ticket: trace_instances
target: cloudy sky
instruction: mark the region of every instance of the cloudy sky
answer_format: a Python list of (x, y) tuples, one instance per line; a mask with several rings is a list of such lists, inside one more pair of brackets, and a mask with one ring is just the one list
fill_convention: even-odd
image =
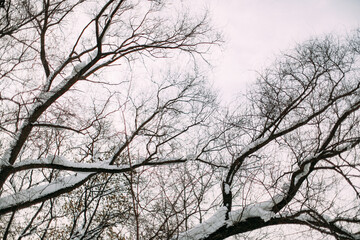
[(226, 43), (224, 51), (215, 63), (216, 67), (211, 78), (214, 78), (215, 87), (220, 88), (220, 93), (225, 100), (230, 100), (238, 91), (243, 91), (250, 82), (254, 80), (256, 75), (255, 71), (260, 69), (270, 63), (276, 54), (291, 48), (296, 44), (315, 36), (331, 33), (338, 33), (345, 34), (360, 26), (360, 0), (201, 0), (202, 7), (209, 9), (214, 23), (223, 31), (225, 37)]

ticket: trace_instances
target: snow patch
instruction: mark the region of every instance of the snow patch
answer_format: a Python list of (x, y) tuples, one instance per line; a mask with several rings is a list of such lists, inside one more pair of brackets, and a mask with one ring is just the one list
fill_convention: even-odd
[(73, 69), (71, 75), (73, 76), (75, 75), (89, 63), (86, 62), (81, 62), (77, 64), (73, 67)]
[(94, 173), (75, 173), (75, 174), (57, 179), (53, 182), (47, 184), (43, 184), (18, 192), (17, 193), (0, 198), (0, 210), (8, 209), (12, 207), (21, 205), (25, 203), (34, 201), (41, 198), (54, 193), (61, 191), (62, 189), (71, 187), (81, 182)]
[(223, 206), (223, 207), (219, 208), (215, 214), (210, 218), (204, 222), (185, 232), (180, 234), (178, 239), (185, 240), (197, 240), (205, 238), (217, 230), (221, 227), (225, 225), (226, 221), (225, 220), (226, 213), (227, 211), (227, 207)]
[(272, 210), (273, 206), (277, 204), (282, 201), (284, 196), (281, 194), (279, 194), (274, 196), (271, 200), (258, 203), (251, 204), (240, 209), (232, 211), (229, 214), (229, 220), (228, 220), (226, 225), (231, 226), (236, 223), (240, 222), (245, 221), (249, 218), (255, 217), (259, 217), (266, 222), (268, 221), (275, 216), (275, 214)]
[(225, 183), (224, 184), (224, 188), (225, 194), (228, 194), (226, 195), (230, 194), (230, 188), (229, 184)]
[[(195, 240), (202, 239), (207, 237), (211, 234), (217, 231), (220, 227), (225, 226), (229, 227), (240, 222), (243, 222), (250, 218), (256, 217), (260, 217), (263, 221), (267, 222), (276, 215), (272, 210), (273, 206), (283, 200), (283, 194), (279, 194), (274, 196), (271, 200), (252, 204), (236, 210), (229, 212), (229, 219), (225, 221), (227, 211), (227, 207), (223, 206), (210, 218), (204, 222), (196, 226), (192, 229), (179, 235), (179, 239), (184, 240)], [(230, 186), (225, 183), (225, 191), (231, 191), (226, 186)]]
[(229, 219), (225, 221), (225, 217), (227, 212), (227, 207), (223, 206), (210, 218), (204, 222), (196, 226), (192, 229), (179, 235), (179, 239), (184, 240), (197, 240), (202, 239), (207, 237), (211, 234), (215, 232), (221, 227), (226, 225), (228, 227), (232, 226), (237, 223), (245, 221), (249, 218), (255, 217), (259, 217), (266, 222), (275, 216), (275, 213), (271, 211), (272, 208), (276, 202), (276, 201), (280, 201), (280, 196), (274, 200), (249, 205), (241, 209), (229, 212)]
[(227, 220), (227, 226), (231, 226), (235, 224), (236, 223), (245, 221), (249, 218), (255, 217), (259, 217), (266, 222), (268, 221), (275, 216), (275, 213), (271, 211), (271, 209), (274, 204), (273, 202), (267, 201), (269, 202), (264, 202), (256, 204), (252, 204), (238, 210), (232, 211), (229, 214), (229, 220)]
[(299, 179), (305, 176), (309, 173), (310, 169), (311, 162), (307, 162), (309, 163), (306, 163), (302, 172), (297, 175), (296, 176), (294, 182), (295, 186), (298, 183)]

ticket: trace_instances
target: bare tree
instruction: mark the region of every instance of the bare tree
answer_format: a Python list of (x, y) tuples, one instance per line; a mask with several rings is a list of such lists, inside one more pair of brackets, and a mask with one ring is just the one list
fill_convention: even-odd
[[(218, 209), (214, 215), (192, 229), (180, 235), (179, 239), (221, 239), (236, 235), (245, 237), (247, 233), (273, 226), (294, 225), (303, 226), (317, 231), (319, 235), (310, 238), (353, 239), (360, 239), (360, 218), (359, 197), (360, 171), (359, 164), (360, 122), (359, 37), (357, 34), (346, 40), (334, 37), (311, 40), (299, 46), (293, 51), (284, 55), (272, 66), (263, 73), (240, 106), (235, 109), (235, 113), (227, 115), (223, 134), (220, 140), (228, 148), (219, 152), (219, 159), (213, 163), (226, 166), (222, 184), (222, 203), (217, 203)], [(279, 227), (272, 231), (280, 232)], [(287, 227), (287, 231), (291, 231), (291, 227)]]
[[(144, 233), (139, 226), (144, 219), (140, 212), (145, 209), (139, 196), (141, 190), (140, 181), (153, 184), (157, 170), (150, 170), (157, 166), (165, 169), (168, 164), (182, 163), (199, 154), (204, 144), (200, 134), (215, 106), (214, 98), (193, 62), (205, 56), (211, 46), (220, 42), (220, 37), (209, 27), (206, 16), (190, 15), (189, 11), (174, 11), (169, 8), (178, 6), (161, 1), (134, 1), (116, 0), (104, 1), (64, 0), (58, 1), (6, 1), (1, 9), (0, 38), (1, 43), (0, 54), (0, 134), (1, 138), (0, 187), (0, 221), (3, 238), (22, 239), (27, 237), (43, 239), (54, 237), (77, 239), (116, 238), (120, 239), (129, 234), (133, 236), (131, 227), (136, 223), (135, 236), (139, 239)], [(183, 220), (179, 219), (170, 226), (168, 219), (182, 214), (176, 210), (174, 200), (167, 203), (175, 207), (159, 222), (163, 225), (148, 232), (155, 234), (180, 226)], [(183, 190), (196, 176), (192, 176), (182, 182), (183, 189), (173, 188), (178, 197), (188, 199)], [(185, 64), (165, 67), (171, 57)], [(125, 217), (135, 221), (118, 221)], [(148, 200), (155, 204), (156, 200)]]
[(225, 110), (218, 107), (215, 97), (202, 75), (201, 64), (210, 47), (220, 42), (220, 38), (210, 27), (206, 16), (191, 15), (188, 10), (177, 11), (180, 5), (164, 1), (130, 1), (45, 0), (41, 1), (5, 1), (0, 4), (0, 187), (0, 227), (3, 239), (223, 239), (229, 236), (260, 239), (271, 234), (265, 231), (272, 227), (295, 225), (310, 231), (311, 238), (360, 239), (359, 197), (360, 173), (358, 156), (360, 139), (359, 117), (360, 99), (359, 65), (360, 39), (358, 32), (347, 39), (331, 37), (310, 40), (283, 56), (261, 74), (257, 82), (237, 107)]

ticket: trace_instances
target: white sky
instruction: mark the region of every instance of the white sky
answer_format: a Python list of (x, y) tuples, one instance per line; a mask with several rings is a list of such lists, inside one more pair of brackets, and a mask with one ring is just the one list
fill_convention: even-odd
[(322, 35), (330, 33), (348, 33), (352, 30), (360, 26), (360, 0), (201, 0), (196, 4), (201, 4), (203, 8), (209, 8), (214, 23), (223, 31), (226, 42), (225, 49), (221, 56), (213, 63), (216, 67), (212, 76), (214, 80), (216, 88), (220, 88), (220, 93), (223, 99), (229, 101), (237, 93), (244, 90), (246, 86), (254, 80), (256, 76), (255, 70), (261, 70), (261, 68), (272, 62), (276, 54), (287, 49), (292, 48), (296, 44), (308, 39), (313, 36)]

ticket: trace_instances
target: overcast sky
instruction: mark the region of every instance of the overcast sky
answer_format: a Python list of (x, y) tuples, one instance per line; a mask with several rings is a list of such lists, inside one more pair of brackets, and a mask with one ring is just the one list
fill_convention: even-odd
[(360, 0), (201, 0), (201, 4), (209, 9), (214, 23), (223, 31), (226, 42), (225, 49), (218, 61), (214, 62), (216, 67), (212, 76), (214, 79), (215, 87), (220, 88), (220, 93), (226, 100), (230, 100), (233, 95), (240, 91), (243, 91), (250, 82), (254, 80), (256, 75), (255, 70), (258, 70), (270, 63), (274, 56), (280, 52), (293, 47), (298, 43), (308, 39), (313, 36), (322, 35), (330, 33), (348, 33), (352, 30), (360, 26)]

